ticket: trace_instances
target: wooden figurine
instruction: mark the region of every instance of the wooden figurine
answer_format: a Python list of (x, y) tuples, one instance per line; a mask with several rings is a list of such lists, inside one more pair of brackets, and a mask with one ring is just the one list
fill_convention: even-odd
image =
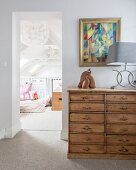
[(89, 68), (88, 70), (83, 72), (81, 75), (80, 81), (78, 85), (79, 88), (87, 89), (88, 88), (95, 88), (96, 86), (95, 87), (95, 82), (93, 76), (91, 75), (91, 71)]

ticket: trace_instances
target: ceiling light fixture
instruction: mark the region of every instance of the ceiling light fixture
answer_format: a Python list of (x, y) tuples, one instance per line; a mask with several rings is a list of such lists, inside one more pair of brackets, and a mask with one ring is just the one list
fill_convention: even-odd
[(45, 45), (49, 38), (49, 29), (46, 22), (40, 21), (21, 21), (21, 42), (26, 45), (29, 46), (41, 45)]

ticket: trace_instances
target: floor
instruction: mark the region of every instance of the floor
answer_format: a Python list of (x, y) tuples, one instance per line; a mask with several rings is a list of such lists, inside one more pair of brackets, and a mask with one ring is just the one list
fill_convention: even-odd
[(53, 111), (52, 112), (51, 107), (47, 107), (45, 111), (46, 112), (40, 113), (21, 113), (21, 128), (25, 130), (49, 130), (56, 131), (56, 130), (60, 131), (62, 128), (62, 111)]
[(84, 160), (76, 159), (71, 160), (67, 159), (67, 142), (62, 140), (60, 140), (60, 131), (21, 131), (20, 133), (15, 136), (15, 138), (2, 140), (0, 142), (0, 170), (136, 170), (136, 161), (130, 160), (104, 160), (88, 159)]
[(67, 159), (67, 145), (68, 145), (66, 141), (60, 140), (61, 121), (62, 113), (60, 112), (51, 112), (51, 108), (47, 108), (47, 110), (43, 113), (36, 113), (26, 114), (26, 113), (21, 116), (21, 121), (23, 130), (16, 135), (13, 139), (5, 139), (0, 141), (0, 170), (136, 170), (136, 161), (130, 160), (107, 160), (85, 159), (87, 160), (73, 159), (71, 160)]

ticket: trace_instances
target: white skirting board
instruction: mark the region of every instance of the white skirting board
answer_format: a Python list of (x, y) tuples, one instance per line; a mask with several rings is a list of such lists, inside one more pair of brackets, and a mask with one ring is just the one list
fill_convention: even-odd
[(12, 127), (10, 128), (5, 128), (1, 130), (0, 131), (0, 139), (11, 138), (13, 138), (21, 129), (21, 128), (20, 124), (17, 124)]
[(60, 136), (61, 134), (60, 139), (63, 140), (69, 141), (68, 140), (68, 131), (64, 130), (62, 130)]
[(12, 128), (5, 128), (1, 130), (0, 131), (0, 139), (11, 138), (12, 138)]
[(3, 130), (0, 130), (0, 139), (4, 139), (5, 137), (5, 129), (1, 129)]

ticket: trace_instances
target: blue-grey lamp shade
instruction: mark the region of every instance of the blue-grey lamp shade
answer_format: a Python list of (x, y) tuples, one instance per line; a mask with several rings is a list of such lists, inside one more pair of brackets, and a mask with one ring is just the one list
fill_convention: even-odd
[(107, 65), (108, 64), (119, 65), (128, 64), (132, 65), (136, 65), (136, 43), (126, 42), (118, 42), (114, 44), (109, 47), (109, 51), (108, 56), (106, 60)]

